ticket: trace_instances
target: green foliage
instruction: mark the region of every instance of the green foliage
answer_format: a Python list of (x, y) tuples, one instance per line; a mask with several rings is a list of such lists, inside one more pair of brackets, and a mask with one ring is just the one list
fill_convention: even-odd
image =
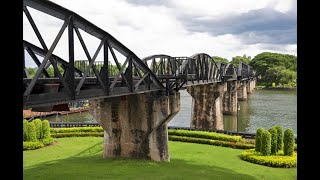
[(212, 56), (212, 59), (216, 62), (221, 62), (227, 64), (229, 63), (228, 59), (217, 56)]
[(291, 156), (293, 154), (294, 150), (294, 146), (295, 142), (294, 133), (292, 129), (286, 129), (284, 132), (284, 140), (283, 138), (284, 144), (284, 155)]
[(41, 141), (45, 147), (46, 146), (52, 144), (54, 141), (55, 140), (51, 137), (43, 139)]
[(23, 143), (23, 150), (31, 150), (38, 149), (51, 144), (54, 142), (54, 139), (50, 137), (51, 138), (46, 138), (39, 141), (31, 142), (32, 141), (24, 142)]
[(276, 131), (277, 129), (277, 151), (280, 151), (282, 149), (283, 145), (283, 131), (281, 126), (277, 125), (278, 126), (275, 126)]
[(271, 136), (271, 154), (275, 155), (277, 152), (277, 129), (276, 131), (275, 127), (273, 127), (268, 130), (270, 132)]
[(261, 146), (262, 134), (264, 130), (262, 128), (258, 128), (256, 132), (255, 141), (255, 151), (260, 152), (261, 152)]
[(259, 83), (267, 86), (271, 86), (273, 82), (277, 84), (278, 86), (289, 87), (295, 87), (296, 85), (297, 73), (297, 57), (292, 55), (267, 52), (263, 52), (255, 56), (252, 60), (249, 65), (250, 65), (256, 70), (257, 74), (257, 75), (261, 75), (261, 80), (259, 80)]
[(28, 124), (29, 122), (28, 121), (24, 119), (23, 122), (23, 141), (27, 141), (29, 139), (28, 134)]
[(270, 155), (271, 151), (271, 134), (267, 131), (263, 131), (261, 141), (261, 153), (266, 156), (269, 155)]
[(241, 140), (243, 138), (240, 136), (234, 136), (223, 134), (221, 134), (213, 132), (197, 131), (179, 130), (170, 130), (172, 129), (168, 130), (168, 134), (171, 135), (182, 136), (191, 137), (202, 138), (218, 140), (233, 142), (237, 142)]
[(28, 125), (27, 130), (28, 134), (28, 138), (27, 141), (29, 141), (33, 142), (37, 141), (36, 134), (36, 128), (34, 122), (29, 122)]
[(102, 127), (75, 127), (71, 128), (51, 128), (50, 131), (52, 134), (55, 133), (63, 133), (80, 132), (102, 132), (104, 131)]
[(39, 141), (35, 142), (32, 142), (28, 141), (30, 142), (23, 142), (23, 150), (31, 150), (38, 149), (44, 147), (43, 143)]
[(43, 119), (42, 124), (43, 138), (50, 138), (51, 137), (50, 132), (50, 125), (48, 120), (44, 120)]
[(41, 119), (36, 119), (32, 121), (35, 125), (36, 129), (36, 136), (38, 140), (39, 140), (43, 138), (42, 127), (42, 123)]
[(62, 133), (52, 134), (52, 137), (57, 138), (72, 137), (86, 137), (90, 136), (97, 137), (104, 137), (104, 133), (102, 132), (71, 132), (67, 133)]
[(250, 149), (254, 148), (254, 145), (252, 144), (247, 144), (239, 142), (231, 142), (218, 140), (214, 140), (201, 138), (187, 137), (179, 136), (169, 135), (169, 140), (174, 141), (189, 142), (191, 143), (206, 144), (218, 146), (229, 147), (237, 149)]
[(237, 56), (233, 57), (231, 62), (230, 63), (237, 67), (239, 67), (239, 65), (240, 61), (246, 64), (249, 64), (251, 59), (251, 57), (249, 56), (244, 55), (242, 56)]
[(240, 156), (241, 159), (252, 163), (268, 166), (273, 167), (286, 167), (284, 168), (296, 167), (297, 165), (297, 153), (293, 153), (293, 156), (283, 156), (283, 154), (284, 153), (280, 152), (275, 156), (264, 156), (260, 153), (253, 150), (245, 150)]
[[(28, 71), (28, 76), (29, 78), (33, 78), (38, 70), (38, 67), (26, 67), (27, 73)], [(54, 68), (52, 66), (52, 65), (46, 69), (47, 72), (50, 77), (54, 77)], [(61, 74), (62, 76), (64, 72), (64, 71), (62, 67), (58, 64), (57, 66), (59, 71)], [(40, 77), (44, 77), (43, 73), (42, 75), (41, 73)]]

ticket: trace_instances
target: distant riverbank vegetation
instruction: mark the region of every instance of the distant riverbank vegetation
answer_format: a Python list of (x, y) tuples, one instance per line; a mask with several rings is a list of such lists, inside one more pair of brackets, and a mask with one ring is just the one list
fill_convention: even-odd
[[(233, 57), (230, 63), (238, 66), (240, 61), (241, 61), (252, 66), (256, 73), (259, 77), (257, 84), (258, 86), (273, 87), (297, 87), (297, 57), (293, 55), (276, 53), (267, 52), (263, 52), (255, 56), (252, 60), (250, 56), (242, 55), (244, 56), (237, 56)], [(216, 62), (221, 62), (226, 63), (230, 62), (225, 58), (219, 57), (214, 55), (213, 58)]]

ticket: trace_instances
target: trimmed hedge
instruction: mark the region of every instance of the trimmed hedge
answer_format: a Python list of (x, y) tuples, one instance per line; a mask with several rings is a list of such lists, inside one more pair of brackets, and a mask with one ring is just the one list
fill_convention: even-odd
[(262, 139), (261, 144), (261, 153), (266, 156), (269, 155), (270, 155), (271, 151), (271, 133), (270, 135), (269, 131), (263, 131), (261, 141)]
[(255, 141), (255, 151), (260, 152), (261, 152), (261, 144), (262, 134), (264, 130), (262, 128), (258, 128), (256, 132)]
[(42, 121), (42, 125), (43, 137), (44, 139), (52, 137), (50, 135), (50, 125), (48, 120), (44, 120)]
[(50, 137), (48, 138), (42, 139), (41, 141), (45, 147), (46, 146), (52, 144), (54, 142), (54, 138)]
[(270, 132), (271, 136), (271, 154), (275, 155), (277, 152), (277, 130), (273, 127), (268, 130)]
[(44, 147), (44, 144), (42, 142), (38, 141), (36, 142), (23, 142), (23, 150), (31, 150), (38, 149)]
[(234, 136), (223, 134), (221, 134), (213, 132), (197, 131), (179, 130), (168, 130), (168, 135), (183, 136), (189, 137), (202, 138), (208, 139), (219, 140), (233, 142), (238, 142), (243, 138), (240, 136)]
[(104, 131), (102, 127), (75, 127), (71, 128), (51, 128), (50, 131), (52, 134), (57, 133), (63, 133), (80, 132), (102, 132)]
[(296, 167), (297, 165), (297, 152), (296, 154), (294, 151), (293, 156), (283, 156), (283, 152), (281, 150), (275, 157), (274, 155), (270, 156), (263, 156), (260, 152), (256, 152), (253, 150), (245, 150), (240, 156), (241, 159), (252, 163), (268, 166), (273, 167), (286, 167), (284, 168)]
[(37, 141), (36, 134), (36, 128), (34, 123), (33, 122), (29, 122), (27, 128), (28, 136), (29, 137), (25, 140), (33, 142)]
[(28, 121), (24, 119), (23, 122), (23, 141), (27, 141), (29, 139), (28, 134), (28, 124), (29, 122)]
[(294, 146), (295, 142), (294, 133), (292, 129), (286, 129), (284, 133), (284, 154), (290, 156), (293, 154), (294, 150)]
[(73, 137), (85, 137), (90, 136), (99, 137), (103, 137), (104, 135), (104, 133), (102, 132), (72, 132), (70, 133), (60, 133), (52, 134), (51, 136), (55, 138)]
[(39, 141), (34, 142), (28, 141), (30, 142), (23, 142), (23, 150), (31, 150), (38, 149), (51, 144), (54, 142), (54, 139), (50, 137), (50, 138), (43, 139)]
[(171, 135), (169, 136), (169, 140), (174, 141), (188, 142), (193, 143), (206, 144), (219, 146), (228, 147), (239, 149), (250, 149), (254, 148), (254, 145), (252, 144), (247, 144), (236, 142), (232, 142), (217, 140), (206, 139), (202, 138), (187, 137)]
[(36, 131), (36, 136), (38, 140), (42, 139), (43, 137), (42, 127), (42, 123), (41, 119), (36, 119), (32, 121), (35, 125)]
[(277, 151), (278, 151), (282, 150), (283, 144), (283, 131), (281, 126), (277, 125), (278, 126), (274, 126), (277, 131)]

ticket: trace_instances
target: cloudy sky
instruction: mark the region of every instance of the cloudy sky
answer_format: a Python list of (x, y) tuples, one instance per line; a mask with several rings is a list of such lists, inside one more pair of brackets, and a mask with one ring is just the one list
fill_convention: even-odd
[[(130, 49), (140, 58), (155, 54), (167, 54), (173, 56), (190, 56), (196, 53), (204, 52), (212, 56), (220, 56), (230, 60), (234, 56), (246, 54), (253, 57), (258, 54), (265, 51), (293, 54), (297, 54), (297, 10), (296, 1), (292, 0), (182, 0), (63, 0), (51, 0), (54, 2), (66, 8), (75, 12), (109, 33)], [(63, 23), (63, 21), (50, 17), (31, 8), (28, 8), (49, 48)], [(24, 39), (38, 46), (41, 46), (24, 14), (23, 27), (24, 25)], [(67, 34), (66, 30), (54, 53), (67, 60)], [(99, 43), (97, 39), (87, 36), (83, 33), (83, 37), (88, 44), (89, 51), (92, 57)], [(79, 42), (76, 42), (75, 49), (76, 55), (75, 59), (86, 59)], [(99, 55), (97, 59), (104, 57)], [(26, 54), (27, 59), (31, 57)]]

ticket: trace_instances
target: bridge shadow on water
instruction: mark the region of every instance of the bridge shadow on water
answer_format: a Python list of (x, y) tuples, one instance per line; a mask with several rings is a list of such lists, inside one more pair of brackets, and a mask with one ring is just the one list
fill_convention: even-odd
[(124, 158), (110, 159), (102, 159), (102, 148), (101, 143), (97, 143), (77, 154), (64, 159), (49, 161), (25, 168), (23, 172), (23, 179), (78, 179), (138, 179), (238, 179), (258, 179), (247, 174), (243, 174), (212, 164), (213, 165), (194, 164), (197, 162), (187, 161), (182, 159), (172, 158), (170, 162), (158, 162), (147, 160), (128, 159)]

